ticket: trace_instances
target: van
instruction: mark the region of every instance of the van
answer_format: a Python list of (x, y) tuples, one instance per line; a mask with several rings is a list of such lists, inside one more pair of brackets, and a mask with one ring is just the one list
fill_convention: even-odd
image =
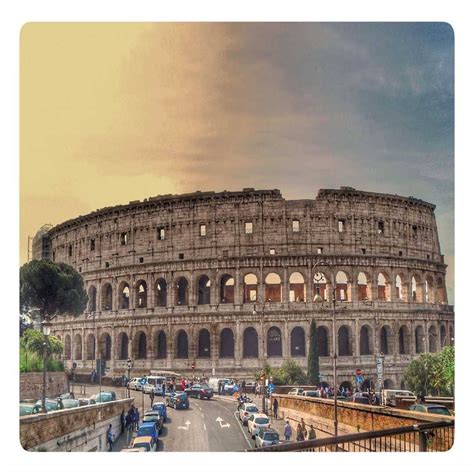
[(381, 401), (382, 405), (395, 407), (396, 397), (412, 398), (416, 402), (416, 397), (412, 391), (406, 390), (384, 389), (381, 395)]
[(210, 378), (207, 385), (212, 389), (214, 393), (218, 393), (218, 392), (219, 380), (224, 387), (225, 384), (229, 384), (231, 383), (231, 379), (227, 378), (219, 378), (214, 377)]
[(167, 377), (163, 376), (150, 375), (145, 377), (145, 383), (143, 387), (143, 392), (149, 394), (153, 389), (153, 392), (157, 395), (162, 395), (162, 384), (166, 382), (166, 378)]

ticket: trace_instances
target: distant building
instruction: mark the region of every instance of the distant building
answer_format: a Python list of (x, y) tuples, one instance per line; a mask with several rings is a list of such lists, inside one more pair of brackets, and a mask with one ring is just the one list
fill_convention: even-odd
[(52, 226), (51, 224), (44, 224), (38, 231), (35, 235), (33, 239), (32, 246), (32, 256), (33, 260), (51, 260), (51, 241), (48, 236), (48, 233)]

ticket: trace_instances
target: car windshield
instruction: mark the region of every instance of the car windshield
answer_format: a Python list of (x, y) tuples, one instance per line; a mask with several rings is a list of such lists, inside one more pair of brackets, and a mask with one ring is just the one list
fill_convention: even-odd
[(258, 410), (259, 409), (255, 406), (250, 406), (246, 408), (246, 411), (251, 412), (257, 412)]
[(155, 420), (159, 418), (159, 414), (157, 413), (151, 413), (149, 414), (145, 414), (144, 416), (144, 420)]
[(146, 451), (150, 451), (150, 445), (149, 443), (141, 442), (140, 443), (136, 443), (132, 446), (135, 448), (140, 448), (142, 447), (146, 449)]
[(208, 390), (210, 390), (210, 387), (207, 385), (201, 385), (201, 389)]
[(154, 427), (152, 426), (141, 426), (139, 429), (138, 434), (139, 432), (138, 436), (153, 436), (155, 432)]
[(272, 432), (267, 432), (265, 433), (264, 434), (264, 440), (269, 441), (277, 441), (279, 440), (279, 436), (278, 433)]
[(256, 424), (265, 424), (269, 423), (269, 422), (268, 418), (264, 417), (258, 417), (260, 418), (256, 418), (255, 421)]
[(449, 410), (445, 407), (428, 407), (428, 413), (434, 414), (445, 415), (450, 415)]

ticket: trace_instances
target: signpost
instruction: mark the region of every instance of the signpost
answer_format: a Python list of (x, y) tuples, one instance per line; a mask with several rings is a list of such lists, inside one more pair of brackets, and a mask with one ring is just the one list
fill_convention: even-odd
[(384, 361), (384, 355), (382, 354), (376, 358), (376, 364), (377, 384), (377, 389), (379, 393), (381, 393), (383, 388), (383, 381)]

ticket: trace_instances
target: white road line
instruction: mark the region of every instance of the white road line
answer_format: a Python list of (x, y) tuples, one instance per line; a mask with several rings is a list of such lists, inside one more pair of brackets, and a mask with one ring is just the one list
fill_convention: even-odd
[(202, 418), (204, 419), (204, 413), (201, 413)]
[(201, 412), (202, 411), (201, 407), (198, 406), (198, 408)]
[(245, 433), (239, 419), (237, 417), (237, 412), (234, 412), (234, 416), (237, 421), (237, 422), (242, 433), (249, 447), (249, 448), (253, 448), (253, 447), (245, 434)]
[(205, 423), (204, 425), (203, 423), (203, 427), (206, 432), (207, 430)]

